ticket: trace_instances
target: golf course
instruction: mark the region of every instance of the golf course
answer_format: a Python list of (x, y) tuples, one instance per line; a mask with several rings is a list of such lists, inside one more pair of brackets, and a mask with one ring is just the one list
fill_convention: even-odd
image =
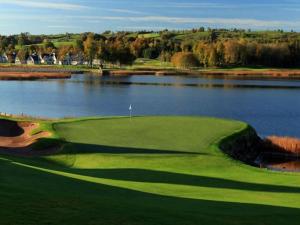
[[(0, 154), (0, 196), (1, 202), (0, 225), (48, 225), (52, 224), (73, 225), (218, 225), (232, 224), (239, 225), (300, 224), (300, 173), (277, 172), (253, 167), (231, 158), (220, 149), (220, 144), (225, 140), (227, 141), (250, 129), (248, 124), (237, 121), (203, 117), (151, 116), (147, 117), (116, 117), (68, 119), (56, 121), (35, 121), (40, 126), (32, 131), (32, 135), (48, 131), (52, 136), (42, 138), (32, 145), (37, 154), (10, 154), (9, 149)], [(53, 143), (60, 143), (60, 150), (46, 155), (40, 154), (45, 148)]]

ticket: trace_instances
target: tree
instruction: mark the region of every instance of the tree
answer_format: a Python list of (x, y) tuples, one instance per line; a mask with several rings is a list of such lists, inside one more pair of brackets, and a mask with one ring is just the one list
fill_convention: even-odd
[(29, 41), (28, 35), (30, 34), (27, 33), (21, 33), (18, 38), (18, 45), (22, 46), (30, 44)]
[(55, 49), (55, 45), (50, 41), (46, 41), (44, 45), (46, 49)]
[(29, 54), (28, 48), (22, 48), (18, 51), (17, 56), (23, 65), (24, 63), (25, 65), (27, 58), (28, 60)]
[(200, 64), (196, 56), (192, 53), (182, 52), (178, 52), (180, 53), (175, 53), (172, 58), (171, 61), (174, 65), (175, 66), (179, 68), (185, 68), (185, 69), (189, 68), (198, 67)]
[(94, 35), (95, 34), (91, 33), (89, 34), (88, 34), (87, 38), (84, 42), (84, 52), (86, 57), (87, 57), (89, 65), (92, 66), (93, 61), (95, 58), (97, 51), (97, 44), (95, 40), (94, 39)]

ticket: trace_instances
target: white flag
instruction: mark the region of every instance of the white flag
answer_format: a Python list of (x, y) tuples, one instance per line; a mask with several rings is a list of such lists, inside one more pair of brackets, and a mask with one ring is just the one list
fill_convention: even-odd
[(131, 112), (132, 108), (132, 105), (130, 104), (129, 109)]

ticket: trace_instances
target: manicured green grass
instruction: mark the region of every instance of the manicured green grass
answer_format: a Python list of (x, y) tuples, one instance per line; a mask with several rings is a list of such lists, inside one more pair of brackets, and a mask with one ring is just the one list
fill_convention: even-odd
[[(300, 214), (300, 176), (296, 174), (273, 172), (250, 167), (230, 159), (219, 150), (218, 143), (224, 137), (247, 129), (247, 125), (240, 122), (198, 117), (139, 117), (129, 118), (121, 117), (119, 118), (100, 118), (62, 121), (54, 123), (53, 127), (59, 137), (64, 138), (67, 143), (60, 154), (41, 158), (21, 158), (4, 156), (0, 157), (0, 174), (1, 224), (36, 224), (121, 225), (176, 225), (255, 224), (259, 225), (272, 224), (299, 224)], [(48, 125), (42, 124), (44, 129), (53, 129)]]

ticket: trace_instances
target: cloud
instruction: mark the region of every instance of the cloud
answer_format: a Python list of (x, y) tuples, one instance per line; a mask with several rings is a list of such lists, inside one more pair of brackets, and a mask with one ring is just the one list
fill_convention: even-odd
[(153, 22), (173, 24), (187, 24), (212, 25), (227, 26), (257, 27), (300, 27), (300, 21), (291, 21), (269, 20), (248, 19), (236, 18), (209, 18), (187, 17), (177, 17), (155, 16), (132, 17), (114, 16), (80, 16), (80, 18), (96, 23), (104, 20), (118, 21), (141, 22)]
[[(294, 1), (284, 2), (278, 3), (280, 2), (258, 2), (260, 3), (250, 2), (252, 3), (246, 2), (232, 3), (228, 3), (222, 2), (224, 3), (210, 2), (171, 2), (167, 3), (167, 7), (170, 8), (194, 9), (216, 9), (214, 10), (223, 9), (235, 9), (264, 8), (282, 8), (286, 7), (291, 8), (299, 8), (300, 4), (298, 0)], [(163, 6), (160, 4), (158, 4), (153, 6), (149, 5), (149, 7), (159, 8)]]
[(77, 26), (63, 25), (49, 25), (46, 27), (53, 29), (61, 29), (76, 28), (80, 28)]
[(119, 13), (133, 14), (138, 15), (144, 14), (143, 12), (131, 10), (123, 9), (107, 9), (107, 11)]
[(49, 9), (68, 10), (80, 10), (89, 8), (89, 7), (77, 4), (73, 4), (57, 2), (42, 1), (44, 2), (38, 1), (34, 1), (12, 0), (0, 0), (0, 3), (3, 4), (15, 5), (24, 7), (33, 8), (42, 8)]
[(211, 8), (218, 9), (231, 8), (235, 8), (236, 6), (229, 4), (211, 3), (203, 3), (205, 2), (199, 3), (192, 3), (187, 2), (183, 3), (176, 3), (170, 4), (170, 7), (177, 8)]

